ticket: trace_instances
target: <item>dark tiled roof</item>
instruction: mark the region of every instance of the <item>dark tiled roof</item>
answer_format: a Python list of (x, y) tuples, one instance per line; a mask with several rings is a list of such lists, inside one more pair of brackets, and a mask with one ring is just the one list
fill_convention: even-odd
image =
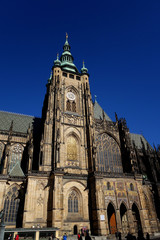
[(143, 145), (142, 147), (142, 141), (143, 141), (145, 149), (147, 150), (147, 143), (148, 145), (152, 150), (152, 148), (144, 137), (144, 136), (140, 134), (130, 133), (130, 134), (132, 145), (134, 141), (135, 145), (138, 149), (142, 149)]
[[(103, 110), (99, 104), (98, 104), (96, 100), (94, 103), (94, 118), (97, 119), (101, 119), (102, 121), (103, 117)], [(104, 111), (105, 119), (108, 121), (112, 121), (106, 113)]]
[(12, 120), (13, 122), (13, 132), (22, 133), (27, 133), (27, 130), (30, 124), (31, 127), (35, 122), (35, 119), (39, 119), (32, 116), (29, 116), (21, 114), (12, 113), (1, 111), (0, 112), (0, 130), (7, 131), (8, 131), (11, 125)]

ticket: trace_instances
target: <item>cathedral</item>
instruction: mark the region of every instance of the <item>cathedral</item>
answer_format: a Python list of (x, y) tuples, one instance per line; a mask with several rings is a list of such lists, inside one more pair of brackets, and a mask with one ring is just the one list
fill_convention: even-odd
[(130, 133), (124, 118), (119, 119), (116, 113), (114, 121), (106, 114), (97, 101), (93, 102), (91, 96), (88, 69), (83, 65), (80, 72), (75, 65), (68, 40), (66, 35), (62, 56), (54, 61), (51, 75), (47, 83), (41, 118), (20, 114), (1, 111), (0, 116), (0, 208), (4, 213), (3, 219), (5, 226), (5, 231), (12, 228), (12, 232), (22, 230), (35, 229), (40, 232), (44, 229), (55, 229), (59, 237), (66, 233), (73, 236), (81, 231), (89, 230), (93, 236), (108, 236), (118, 231), (125, 235), (129, 232), (136, 236), (138, 230), (142, 230), (144, 234), (148, 233), (154, 235), (160, 231), (160, 150), (151, 147), (143, 135)]

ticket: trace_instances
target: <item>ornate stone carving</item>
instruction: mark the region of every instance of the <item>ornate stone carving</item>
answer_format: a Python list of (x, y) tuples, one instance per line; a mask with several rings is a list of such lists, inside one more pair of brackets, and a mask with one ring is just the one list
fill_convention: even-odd
[(41, 193), (39, 197), (37, 200), (37, 205), (39, 206), (43, 205), (44, 201), (41, 195)]

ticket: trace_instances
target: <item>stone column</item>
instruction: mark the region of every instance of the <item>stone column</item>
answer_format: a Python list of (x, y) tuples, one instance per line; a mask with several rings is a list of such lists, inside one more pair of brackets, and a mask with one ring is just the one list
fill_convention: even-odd
[(117, 229), (118, 231), (122, 232), (122, 227), (121, 223), (120, 210), (118, 209), (116, 209), (116, 215)]
[(0, 239), (3, 240), (4, 238), (5, 229), (5, 225), (3, 224), (1, 224), (0, 227)]
[(130, 232), (134, 234), (135, 232), (134, 218), (133, 217), (132, 210), (130, 209), (128, 209), (128, 215), (127, 213), (128, 217), (127, 215), (128, 219), (128, 223)]

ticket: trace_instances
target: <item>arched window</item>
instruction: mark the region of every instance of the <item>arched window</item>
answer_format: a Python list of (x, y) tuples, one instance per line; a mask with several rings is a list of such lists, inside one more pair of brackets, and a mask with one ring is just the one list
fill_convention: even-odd
[(67, 111), (71, 111), (71, 104), (69, 100), (67, 100), (66, 105), (66, 109)]
[(68, 212), (77, 213), (78, 213), (78, 200), (77, 193), (74, 191), (72, 191), (69, 196), (68, 199)]
[(107, 182), (107, 189), (110, 190), (111, 190), (111, 186), (110, 182)]
[(130, 190), (133, 191), (134, 191), (134, 186), (131, 182), (130, 186)]
[(74, 136), (69, 136), (67, 140), (67, 160), (77, 160), (77, 142)]
[(119, 172), (119, 173), (123, 172), (121, 158), (120, 149), (117, 143), (113, 138), (108, 135), (104, 133), (102, 134), (97, 136), (96, 140), (97, 150), (97, 162), (98, 170), (103, 172), (107, 171), (108, 172)]
[(17, 144), (12, 147), (12, 152), (10, 157), (9, 166), (8, 172), (9, 170), (9, 173), (16, 164), (18, 161), (20, 164), (22, 157), (22, 151), (23, 153), (22, 146), (19, 144)]
[(18, 189), (15, 185), (14, 187), (10, 189), (6, 196), (4, 206), (4, 222), (6, 223), (10, 223), (15, 224), (16, 222), (17, 214), (19, 205), (19, 201), (21, 200), (17, 199), (16, 199), (18, 195)]
[(76, 104), (74, 100), (72, 103), (72, 111), (75, 112), (76, 112)]

